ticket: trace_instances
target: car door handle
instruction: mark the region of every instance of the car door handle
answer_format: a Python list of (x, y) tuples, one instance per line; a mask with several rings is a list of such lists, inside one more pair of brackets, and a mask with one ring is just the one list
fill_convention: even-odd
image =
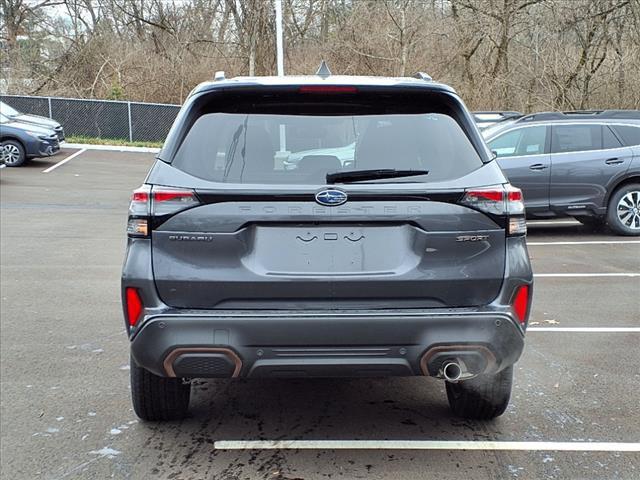
[(612, 158), (610, 158), (604, 161), (608, 165), (617, 165), (623, 163), (623, 160), (616, 157)]
[(546, 169), (548, 166), (543, 164), (537, 163), (539, 164), (534, 164), (529, 167), (531, 171), (532, 170), (536, 170), (537, 171)]

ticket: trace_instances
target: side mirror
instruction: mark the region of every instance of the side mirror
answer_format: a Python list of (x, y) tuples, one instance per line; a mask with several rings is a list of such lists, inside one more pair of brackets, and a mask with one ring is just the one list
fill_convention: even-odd
[(491, 150), (492, 155), (492, 159), (494, 159), (494, 161), (497, 157), (498, 159), (498, 155), (497, 151), (493, 150)]

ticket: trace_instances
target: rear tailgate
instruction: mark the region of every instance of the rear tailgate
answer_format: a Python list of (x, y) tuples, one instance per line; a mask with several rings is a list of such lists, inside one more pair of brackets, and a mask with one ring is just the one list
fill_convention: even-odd
[[(499, 293), (505, 268), (505, 229), (488, 215), (458, 203), (467, 187), (501, 184), (506, 180), (495, 163), (490, 161), (472, 119), (456, 95), (423, 81), (419, 86), (309, 86), (225, 85), (222, 90), (188, 100), (169, 136), (160, 160), (147, 180), (151, 184), (194, 189), (200, 204), (172, 216), (152, 228), (153, 269), (158, 292), (167, 305), (185, 308), (317, 308), (462, 307), (489, 304)], [(417, 177), (334, 185), (349, 196), (340, 206), (323, 206), (315, 196), (326, 187), (327, 173), (391, 168), (424, 173)], [(285, 168), (288, 157), (298, 155), (302, 158)]]
[[(338, 207), (323, 207), (314, 202), (314, 192), (308, 192), (308, 200), (266, 201), (216, 201), (176, 214), (152, 233), (154, 275), (159, 295), (169, 306), (191, 308), (330, 308), (461, 307), (487, 304), (497, 296), (503, 279), (505, 256), (505, 231), (484, 214), (463, 206), (437, 199), (399, 200), (397, 193), (388, 201), (382, 193), (376, 201), (355, 200)], [(216, 197), (200, 190), (199, 196), (204, 199)], [(448, 200), (456, 193), (443, 195)]]

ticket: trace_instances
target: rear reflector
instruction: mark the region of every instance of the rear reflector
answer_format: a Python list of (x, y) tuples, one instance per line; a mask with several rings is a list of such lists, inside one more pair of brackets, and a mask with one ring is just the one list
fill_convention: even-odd
[(529, 304), (529, 288), (526, 284), (518, 288), (513, 303), (513, 308), (518, 320), (521, 324), (525, 323), (527, 316)]
[(356, 87), (352, 86), (326, 85), (309, 85), (307, 86), (301, 86), (298, 91), (301, 93), (328, 94), (351, 94), (359, 92)]
[(130, 326), (135, 326), (137, 323), (142, 313), (143, 309), (143, 304), (138, 292), (137, 289), (131, 287), (127, 287), (125, 291), (126, 302), (127, 318)]

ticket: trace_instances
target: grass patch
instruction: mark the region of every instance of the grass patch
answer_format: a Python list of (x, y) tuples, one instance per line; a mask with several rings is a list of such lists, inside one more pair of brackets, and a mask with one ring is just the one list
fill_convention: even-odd
[(138, 147), (159, 148), (163, 146), (163, 142), (142, 141), (135, 141), (131, 142), (125, 139), (96, 138), (81, 136), (66, 136), (65, 141), (69, 143), (86, 144), (103, 145), (126, 146)]

